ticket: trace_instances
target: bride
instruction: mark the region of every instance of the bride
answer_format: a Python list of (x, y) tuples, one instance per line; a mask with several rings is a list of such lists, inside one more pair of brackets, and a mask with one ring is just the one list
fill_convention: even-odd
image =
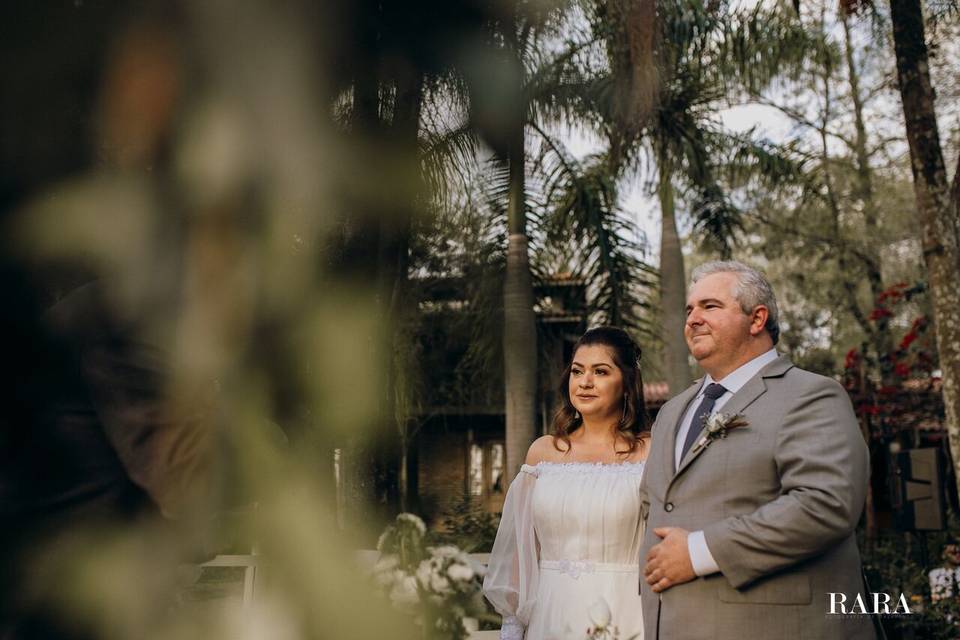
[(643, 400), (639, 349), (625, 332), (611, 326), (589, 329), (575, 345), (572, 362), (564, 372), (560, 389), (562, 404), (553, 421), (553, 435), (540, 437), (532, 444), (519, 474), (510, 485), (484, 583), (484, 594), (503, 617), (500, 638), (507, 640), (583, 640), (589, 628), (608, 619), (623, 639), (642, 638), (638, 556), (642, 538), (639, 490), (640, 479), (649, 444), (649, 427)]

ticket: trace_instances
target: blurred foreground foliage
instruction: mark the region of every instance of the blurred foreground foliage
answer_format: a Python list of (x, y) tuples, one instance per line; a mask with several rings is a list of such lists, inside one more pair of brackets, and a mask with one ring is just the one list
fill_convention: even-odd
[[(507, 92), (488, 29), (518, 8), (495, 3), (393, 2), (145, 2), (130, 4), (106, 1), (62, 4), (7, 3), (2, 10), (4, 104), (0, 148), (0, 272), (9, 309), (0, 334), (6, 342), (2, 477), (3, 580), (0, 634), (5, 638), (402, 638), (420, 635), (409, 619), (394, 613), (356, 569), (353, 549), (374, 538), (386, 513), (395, 508), (396, 477), (368, 472), (397, 456), (395, 345), (410, 227), (424, 215), (436, 186), (422, 181), (418, 129), (421, 89), (469, 65), (469, 92), (494, 97)], [(257, 596), (244, 607), (230, 599), (218, 606), (177, 606), (176, 596), (197, 574), (188, 568), (220, 551), (255, 551), (260, 559)], [(84, 313), (51, 329), (48, 312), (89, 286), (96, 286), (96, 323)], [(497, 140), (499, 112), (481, 116), (478, 136)], [(350, 467), (334, 467), (334, 451), (349, 451)], [(113, 375), (112, 383), (92, 379), (90, 369)], [(62, 364), (60, 378), (46, 367), (48, 358)]]

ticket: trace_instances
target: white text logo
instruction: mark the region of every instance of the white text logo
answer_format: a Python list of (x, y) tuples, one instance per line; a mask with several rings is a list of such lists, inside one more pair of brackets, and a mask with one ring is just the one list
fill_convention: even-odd
[(911, 614), (905, 594), (901, 593), (893, 606), (893, 599), (890, 594), (882, 593), (867, 594), (872, 596), (872, 600), (864, 598), (862, 594), (857, 593), (855, 598), (849, 603), (846, 594), (829, 592), (830, 604), (829, 614), (858, 615), (898, 615)]

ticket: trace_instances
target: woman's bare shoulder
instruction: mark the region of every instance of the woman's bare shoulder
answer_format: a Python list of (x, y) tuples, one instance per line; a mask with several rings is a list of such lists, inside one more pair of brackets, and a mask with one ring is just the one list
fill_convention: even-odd
[(527, 453), (525, 464), (534, 465), (546, 461), (559, 461), (569, 448), (563, 441), (558, 440), (556, 443), (561, 449), (556, 449), (554, 435), (545, 435), (536, 439), (530, 446)]

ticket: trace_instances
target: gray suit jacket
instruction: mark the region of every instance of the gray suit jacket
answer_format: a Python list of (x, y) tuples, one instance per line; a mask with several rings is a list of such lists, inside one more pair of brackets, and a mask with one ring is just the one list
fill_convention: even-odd
[(722, 572), (669, 588), (658, 596), (641, 580), (646, 639), (692, 640), (697, 639), (874, 639), (873, 623), (868, 616), (829, 615), (830, 592), (846, 594), (848, 604), (863, 590), (860, 559), (854, 531), (863, 509), (868, 481), (868, 453), (846, 392), (835, 381), (794, 367), (786, 357), (774, 360), (727, 401), (721, 412), (743, 415), (748, 423), (701, 449), (691, 448), (674, 472), (674, 453), (678, 423), (700, 387), (699, 382), (669, 401), (661, 410), (653, 429), (652, 446), (641, 487), (646, 528), (640, 563), (658, 540), (653, 528), (670, 526), (704, 531), (705, 541)]

